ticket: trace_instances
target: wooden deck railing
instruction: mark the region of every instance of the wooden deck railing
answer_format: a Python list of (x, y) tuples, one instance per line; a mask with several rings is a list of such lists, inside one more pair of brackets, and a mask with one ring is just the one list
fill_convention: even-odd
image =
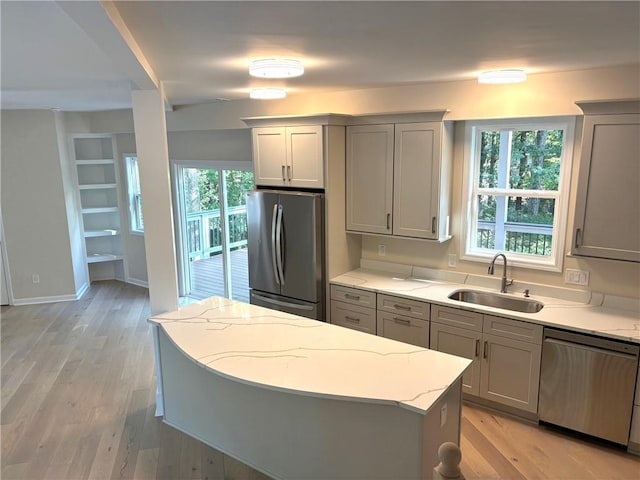
[[(187, 243), (190, 261), (208, 257), (222, 252), (222, 230), (220, 209), (212, 210), (191, 213), (187, 214)], [(247, 242), (247, 228), (246, 205), (227, 208), (229, 230), (228, 235), (230, 250), (245, 246)]]

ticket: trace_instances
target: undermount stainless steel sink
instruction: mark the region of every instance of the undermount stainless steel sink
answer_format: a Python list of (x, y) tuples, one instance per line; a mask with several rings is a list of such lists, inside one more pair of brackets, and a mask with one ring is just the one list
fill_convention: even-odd
[(526, 313), (535, 313), (540, 311), (544, 307), (543, 303), (523, 298), (519, 298), (486, 292), (469, 290), (458, 290), (449, 295), (448, 298), (453, 300), (508, 310), (516, 311)]

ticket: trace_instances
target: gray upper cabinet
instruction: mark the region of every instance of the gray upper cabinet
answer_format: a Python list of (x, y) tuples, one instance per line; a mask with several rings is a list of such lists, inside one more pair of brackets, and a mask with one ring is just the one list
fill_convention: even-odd
[(347, 230), (354, 232), (390, 235), (443, 241), (449, 238), (448, 233), (452, 144), (452, 123), (442, 121), (445, 111), (416, 114), (353, 117), (352, 122), (363, 122), (363, 125), (347, 126), (346, 208)]
[(573, 239), (571, 253), (577, 255), (640, 262), (640, 216), (638, 212), (640, 205), (640, 101), (582, 102), (577, 104), (585, 112), (574, 224)]

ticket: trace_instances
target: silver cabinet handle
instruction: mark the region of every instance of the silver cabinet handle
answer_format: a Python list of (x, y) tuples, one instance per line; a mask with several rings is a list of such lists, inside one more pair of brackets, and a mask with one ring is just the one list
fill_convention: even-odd
[(292, 178), (291, 175), (291, 166), (288, 165), (287, 168), (287, 180), (290, 182)]
[(436, 225), (437, 217), (433, 216), (435, 217), (432, 217), (432, 233), (435, 234), (436, 232)]
[(389, 230), (390, 228), (391, 213), (387, 213), (386, 220), (386, 229)]
[(412, 307), (399, 304), (395, 304), (392, 306), (396, 309), (407, 311), (411, 311), (411, 308)]
[(360, 319), (356, 317), (346, 316), (345, 315), (345, 320), (355, 323), (359, 323), (360, 321)]
[(397, 317), (394, 317), (393, 319), (395, 323), (400, 324), (406, 326), (411, 326), (411, 324), (410, 320), (405, 319)]
[(574, 244), (575, 248), (579, 248), (581, 244), (582, 240), (582, 232), (580, 228), (577, 228), (575, 234), (575, 242)]
[(285, 172), (285, 165), (282, 165), (281, 169), (282, 173), (282, 180), (285, 181), (286, 181)]
[(345, 293), (345, 298), (358, 301), (360, 300), (360, 296), (358, 295), (356, 295)]
[(478, 339), (476, 339), (475, 346), (475, 357), (478, 358), (479, 356), (479, 346), (480, 340)]
[(487, 359), (488, 357), (488, 341), (485, 340), (484, 342), (483, 351), (483, 358)]

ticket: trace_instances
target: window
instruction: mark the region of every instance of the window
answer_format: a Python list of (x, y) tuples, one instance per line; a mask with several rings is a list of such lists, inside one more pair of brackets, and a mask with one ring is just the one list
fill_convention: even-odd
[(127, 178), (127, 183), (130, 220), (130, 231), (133, 233), (144, 233), (144, 227), (141, 201), (141, 194), (137, 156), (127, 155), (125, 157), (125, 166)]
[(461, 250), (465, 259), (485, 261), (498, 252), (508, 253), (510, 263), (521, 266), (559, 271), (562, 267), (573, 138), (573, 118), (557, 118), (517, 119), (498, 121), (467, 122), (466, 130), (464, 191), (467, 196), (463, 209), (464, 218)]

